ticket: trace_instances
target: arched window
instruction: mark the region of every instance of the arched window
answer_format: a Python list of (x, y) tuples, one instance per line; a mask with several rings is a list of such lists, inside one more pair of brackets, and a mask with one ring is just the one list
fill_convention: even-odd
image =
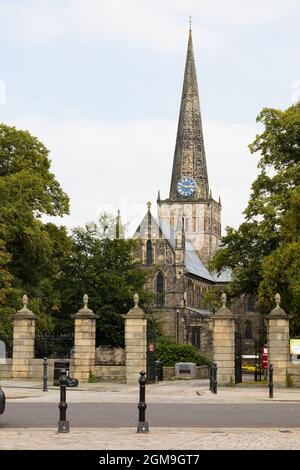
[(159, 308), (160, 307), (164, 306), (165, 302), (165, 294), (164, 277), (162, 273), (162, 272), (159, 271), (156, 277), (156, 289), (157, 297), (156, 304)]
[(148, 240), (146, 246), (146, 264), (148, 265), (152, 265), (153, 261), (152, 244), (151, 240)]
[(245, 339), (252, 339), (252, 329), (251, 322), (248, 320), (247, 320), (244, 327), (244, 335)]

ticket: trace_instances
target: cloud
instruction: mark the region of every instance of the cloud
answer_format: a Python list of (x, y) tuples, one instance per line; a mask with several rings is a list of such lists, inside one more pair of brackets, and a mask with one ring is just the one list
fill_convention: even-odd
[(189, 0), (185, 2), (181, 0), (154, 0), (150, 2), (146, 0), (67, 0), (63, 2), (56, 0), (28, 0), (24, 2), (13, 0), (2, 0), (0, 5), (1, 26), (6, 35), (18, 41), (40, 44), (46, 42), (63, 39), (98, 42), (125, 41), (133, 42), (137, 45), (141, 44), (152, 49), (166, 51), (175, 51), (182, 45), (188, 25), (188, 14), (193, 15), (193, 30), (198, 37), (202, 49), (206, 51), (215, 48), (222, 48), (224, 41), (224, 25), (229, 25), (233, 28), (242, 28), (255, 26), (276, 21), (283, 21), (286, 16), (295, 16), (300, 3), (296, 0), (253, 0), (249, 2), (242, 2), (238, 0), (228, 0), (223, 2), (219, 0)]
[(246, 207), (250, 194), (251, 185), (257, 174), (257, 168), (258, 156), (251, 156), (248, 146), (254, 139), (258, 128), (245, 125), (233, 124), (227, 124), (220, 122), (212, 121), (204, 122), (204, 130), (209, 178), (210, 184), (214, 198), (217, 199), (220, 195), (222, 204), (222, 226), (224, 229), (227, 225), (236, 227), (242, 222), (243, 218), (242, 212)]
[(6, 102), (6, 85), (4, 81), (0, 80), (0, 105), (5, 104)]
[[(146, 203), (149, 199), (153, 204), (153, 213), (156, 214), (156, 199), (158, 187), (163, 198), (168, 196), (176, 134), (177, 121), (150, 121), (114, 124), (110, 125), (100, 122), (84, 119), (52, 120), (44, 116), (25, 116), (13, 123), (19, 128), (25, 128), (42, 140), (51, 151), (52, 169), (63, 188), (71, 197), (71, 215), (54, 221), (71, 227), (84, 224), (89, 221), (95, 220), (104, 209), (116, 213), (117, 209), (121, 209), (123, 221), (130, 221), (130, 234), (137, 227), (146, 210)], [(204, 131), (210, 184), (215, 198), (221, 196), (223, 209), (222, 224), (237, 226), (242, 220), (242, 214), (248, 199), (250, 186), (256, 175), (255, 159), (250, 156), (247, 146), (253, 139), (256, 130), (246, 126), (234, 125), (208, 121), (204, 123)]]
[(293, 91), (292, 90), (292, 94), (291, 99), (292, 103), (297, 103), (300, 99), (300, 80), (296, 80), (292, 83), (291, 87)]

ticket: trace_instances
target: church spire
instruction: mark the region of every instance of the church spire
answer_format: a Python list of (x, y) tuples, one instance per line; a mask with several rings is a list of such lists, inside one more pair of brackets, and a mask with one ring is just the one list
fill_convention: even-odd
[[(191, 25), (190, 27), (183, 87), (175, 151), (174, 155), (172, 177), (170, 191), (170, 199), (207, 199), (209, 194), (209, 189), (203, 135), (198, 90), (192, 38)], [(177, 183), (182, 178), (193, 178), (196, 184), (196, 188), (193, 193), (187, 198), (179, 194), (177, 190)]]

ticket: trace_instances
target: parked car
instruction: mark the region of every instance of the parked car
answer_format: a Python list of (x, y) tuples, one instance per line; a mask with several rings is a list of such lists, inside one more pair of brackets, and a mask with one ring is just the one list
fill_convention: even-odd
[(5, 405), (6, 399), (5, 395), (3, 391), (0, 386), (0, 415), (4, 413), (5, 409)]

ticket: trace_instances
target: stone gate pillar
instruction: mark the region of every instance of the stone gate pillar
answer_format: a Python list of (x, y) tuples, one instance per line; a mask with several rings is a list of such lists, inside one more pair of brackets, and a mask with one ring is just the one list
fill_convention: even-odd
[(231, 383), (235, 383), (235, 316), (226, 306), (226, 295), (224, 292), (221, 297), (222, 305), (220, 309), (213, 315), (213, 359), (217, 364), (218, 369), (217, 372), (217, 378), (219, 386)]
[(32, 311), (27, 308), (28, 301), (27, 294), (22, 297), (23, 308), (13, 315), (13, 349), (12, 372), (12, 378), (29, 378), (30, 361), (34, 356), (35, 325), (35, 320), (36, 318)]
[(138, 294), (134, 294), (134, 302), (135, 306), (125, 315), (122, 315), (125, 320), (125, 341), (126, 363), (126, 383), (138, 385), (138, 380), (139, 374), (142, 370), (146, 371), (147, 338), (147, 319), (143, 310), (138, 306), (139, 298)]
[(275, 385), (286, 386), (286, 377), (289, 358), (289, 317), (286, 313), (280, 306), (280, 295), (276, 293), (275, 298), (276, 306), (266, 317), (268, 324), (267, 332), (268, 352), (268, 364), (272, 363), (274, 371), (273, 374), (273, 381)]
[(74, 365), (73, 374), (75, 378), (82, 382), (88, 382), (89, 375), (90, 371), (94, 373), (95, 359), (96, 333), (96, 316), (92, 310), (88, 308), (88, 297), (86, 293), (83, 297), (83, 301), (84, 307), (77, 312), (73, 317), (75, 321), (74, 348)]

